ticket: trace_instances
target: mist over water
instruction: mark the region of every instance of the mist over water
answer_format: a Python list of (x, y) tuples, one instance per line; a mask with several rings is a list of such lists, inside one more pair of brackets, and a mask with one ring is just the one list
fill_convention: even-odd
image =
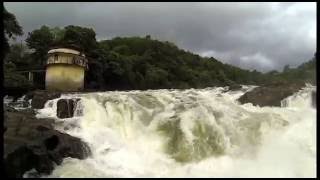
[(84, 160), (66, 158), (61, 165), (57, 166), (49, 177), (316, 177), (316, 109), (311, 106), (311, 91), (316, 89), (311, 85), (282, 101), (282, 107), (260, 107), (249, 104), (241, 105), (235, 100), (247, 91), (251, 90), (255, 86), (243, 86), (242, 90), (225, 92), (226, 88), (216, 88), (177, 90), (119, 91), (64, 95), (60, 98), (70, 98), (81, 97), (75, 112), (75, 117), (62, 120), (56, 117), (56, 103), (58, 99), (48, 101), (43, 109), (39, 110), (37, 117), (55, 117), (58, 122), (56, 128), (61, 131), (80, 138), (90, 146), (93, 155)]

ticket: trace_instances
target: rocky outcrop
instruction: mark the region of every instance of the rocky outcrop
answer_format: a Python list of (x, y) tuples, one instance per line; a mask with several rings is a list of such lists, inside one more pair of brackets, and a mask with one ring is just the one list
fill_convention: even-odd
[(242, 89), (242, 86), (238, 84), (233, 84), (229, 86), (228, 90), (231, 91), (237, 91)]
[(32, 109), (19, 111), (9, 107), (5, 107), (5, 112), (4, 125), (5, 129), (4, 134), (4, 154), (5, 172), (8, 177), (22, 177), (25, 172), (35, 168), (39, 173), (50, 174), (54, 168), (54, 165), (62, 163), (63, 158), (68, 157), (83, 159), (90, 155), (90, 150), (86, 143), (82, 142), (79, 138), (73, 137), (67, 134), (61, 133), (53, 128), (54, 120), (50, 119), (36, 119), (35, 114)]
[[(224, 90), (223, 88), (222, 93), (226, 93), (230, 91), (238, 91), (242, 89), (242, 86), (238, 84), (232, 84), (226, 87), (224, 87)], [(218, 85), (217, 87), (219, 87)]]
[(76, 99), (59, 99), (57, 102), (57, 117), (62, 118), (69, 118), (73, 117), (74, 112), (76, 108), (77, 103), (80, 99), (78, 98)]
[(11, 106), (25, 108), (29, 107), (29, 103), (26, 101), (21, 102), (13, 101), (15, 102), (11, 102), (7, 105)]
[(6, 95), (16, 98), (18, 98), (24, 95), (29, 92), (34, 90), (33, 88), (29, 89), (31, 88), (19, 87), (6, 87), (4, 88), (3, 89), (3, 94)]
[(32, 99), (31, 106), (36, 109), (40, 109), (44, 108), (45, 103), (49, 100), (53, 99), (58, 98), (61, 96), (61, 92), (51, 92), (43, 90), (37, 90), (39, 91), (34, 91), (27, 93), (26, 98), (27, 99)]
[(281, 106), (281, 100), (285, 99), (287, 97), (292, 95), (297, 92), (303, 87), (305, 86), (304, 84), (300, 83), (295, 83), (290, 84), (276, 84), (265, 86), (261, 86), (254, 89), (253, 90), (246, 93), (239, 98), (238, 101), (243, 104), (248, 103), (252, 103), (253, 105), (257, 105), (261, 107), (266, 106)]

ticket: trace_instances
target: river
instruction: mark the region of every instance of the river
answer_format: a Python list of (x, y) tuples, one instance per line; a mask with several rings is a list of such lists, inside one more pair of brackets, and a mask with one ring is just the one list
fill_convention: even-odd
[(58, 99), (51, 100), (46, 103), (45, 108), (38, 111), (37, 117), (54, 117), (58, 122), (56, 128), (61, 131), (80, 138), (90, 146), (93, 155), (84, 160), (65, 158), (62, 164), (57, 166), (51, 175), (42, 177), (316, 177), (316, 109), (311, 106), (311, 91), (315, 90), (315, 86), (307, 86), (302, 90), (282, 101), (282, 107), (262, 107), (254, 106), (250, 103), (241, 105), (235, 100), (247, 91), (251, 90), (255, 86), (244, 86), (240, 91), (226, 91), (224, 87), (214, 88), (178, 90), (171, 89), (139, 91), (116, 91), (81, 94), (64, 94), (61, 98), (81, 98), (73, 118), (60, 119), (56, 117), (56, 103)]

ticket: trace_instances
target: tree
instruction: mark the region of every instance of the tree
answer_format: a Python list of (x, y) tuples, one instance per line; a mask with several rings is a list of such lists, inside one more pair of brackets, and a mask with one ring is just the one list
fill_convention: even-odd
[(16, 70), (16, 67), (14, 63), (9, 61), (6, 62), (6, 60), (3, 65), (3, 68), (4, 74), (7, 74), (12, 72)]
[[(21, 58), (21, 51), (16, 52), (16, 49), (10, 50), (10, 47), (8, 41), (11, 38), (15, 39), (15, 36), (23, 35), (23, 31), (22, 28), (17, 21), (15, 16), (12, 13), (8, 12), (3, 6), (3, 16), (4, 32), (3, 37), (4, 35), (3, 50), (4, 53), (2, 57), (3, 61), (7, 56), (9, 52), (12, 52), (12, 54), (15, 54), (17, 58)], [(11, 61), (5, 60), (3, 68), (4, 72), (4, 87), (7, 88), (15, 87), (16, 88), (26, 87), (30, 87), (31, 84), (28, 81), (24, 76), (14, 73), (16, 69), (16, 65)], [(17, 48), (20, 50), (22, 49)]]
[(17, 45), (12, 45), (10, 49), (11, 49), (9, 53), (7, 55), (4, 60), (3, 68), (4, 74), (4, 87), (7, 88), (30, 88), (32, 84), (28, 81), (26, 77), (22, 75), (15, 72), (17, 68), (27, 64), (28, 63), (23, 60), (25, 60), (24, 58), (26, 57), (24, 53), (25, 53), (23, 46)]
[(145, 81), (146, 81), (147, 88), (152, 88), (165, 87), (167, 83), (167, 79), (168, 73), (164, 70), (151, 65), (148, 65), (146, 71)]
[(62, 40), (64, 44), (69, 45), (75, 45), (77, 46), (89, 56), (97, 56), (97, 54), (93, 52), (98, 48), (98, 44), (96, 41), (96, 35), (94, 30), (90, 28), (83, 27), (70, 25), (70, 26), (65, 27), (65, 30), (63, 40)]
[(4, 39), (3, 45), (4, 57), (3, 55), (2, 60), (10, 50), (9, 44), (8, 42), (8, 38), (15, 38), (15, 36), (22, 35), (23, 35), (23, 31), (22, 28), (17, 21), (15, 16), (11, 13), (6, 10), (4, 6), (3, 9), (3, 16), (4, 34)]
[(43, 26), (39, 29), (37, 29), (28, 34), (28, 36), (26, 40), (27, 44), (30, 49), (34, 49), (36, 51), (33, 53), (33, 57), (37, 62), (40, 66), (45, 65), (47, 53), (50, 48), (53, 44), (54, 40), (54, 37), (52, 33), (51, 32), (50, 28), (46, 26)]
[(53, 36), (54, 41), (53, 44), (58, 46), (59, 45), (62, 43), (65, 33), (65, 29), (63, 28), (57, 27), (53, 27), (55, 28), (51, 28), (50, 31)]
[(9, 72), (4, 74), (4, 87), (7, 88), (31, 88), (32, 85), (31, 82), (28, 81), (26, 77), (20, 74), (12, 72)]
[(219, 70), (217, 76), (217, 77), (221, 82), (225, 82), (227, 79), (227, 78), (223, 70)]
[(120, 45), (116, 47), (113, 49), (114, 51), (120, 54), (126, 55), (130, 55), (131, 54), (130, 49), (127, 45)]
[(22, 44), (14, 44), (10, 46), (10, 51), (4, 59), (4, 61), (8, 63), (9, 62), (14, 63), (18, 70), (19, 69), (24, 69), (29, 66), (32, 65), (34, 65), (34, 62), (32, 62), (32, 57), (31, 59), (29, 52), (28, 54), (26, 45), (21, 43)]

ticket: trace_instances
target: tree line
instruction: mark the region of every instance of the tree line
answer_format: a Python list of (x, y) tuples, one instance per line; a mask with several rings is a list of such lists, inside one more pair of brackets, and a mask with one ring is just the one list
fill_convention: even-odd
[(9, 13), (4, 9), (5, 18), (4, 23), (5, 45), (6, 45), (4, 61), (5, 75), (5, 87), (16, 86), (31, 86), (25, 78), (17, 74), (14, 74), (15, 70), (24, 68), (35, 69), (45, 69), (45, 65), (47, 53), (50, 48), (56, 46), (75, 46), (85, 53), (89, 60), (89, 69), (86, 74), (85, 85), (86, 89), (109, 90), (150, 89), (169, 88), (201, 88), (217, 86), (227, 86), (236, 87), (240, 84), (254, 84), (258, 85), (299, 81), (315, 83), (315, 76), (316, 62), (315, 57), (311, 60), (303, 64), (296, 68), (285, 67), (283, 72), (271, 71), (267, 73), (262, 73), (255, 70), (247, 70), (236, 67), (229, 64), (225, 64), (213, 57), (207, 58), (181, 49), (171, 42), (152, 39), (150, 35), (143, 37), (117, 37), (110, 40), (105, 40), (97, 41), (95, 32), (92, 28), (70, 25), (63, 28), (43, 26), (29, 33), (28, 34), (24, 44), (18, 44), (8, 45), (8, 39), (22, 34), (22, 29), (17, 22), (13, 14)]

